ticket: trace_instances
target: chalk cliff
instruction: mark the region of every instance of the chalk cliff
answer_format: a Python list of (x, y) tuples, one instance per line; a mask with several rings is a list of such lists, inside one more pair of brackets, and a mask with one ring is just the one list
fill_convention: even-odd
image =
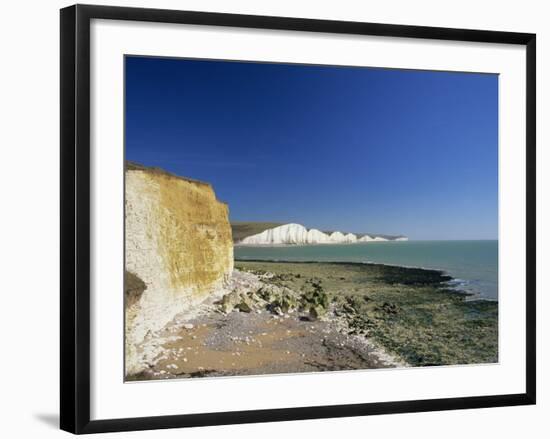
[[(154, 168), (147, 168), (136, 165), (128, 165), (126, 172), (125, 230), (126, 238), (125, 248), (126, 264), (126, 320), (125, 324), (126, 374), (139, 373), (145, 366), (140, 345), (150, 331), (159, 330), (176, 315), (202, 300), (216, 289), (221, 287), (231, 274), (233, 267), (233, 245), (227, 205), (217, 200), (213, 189), (209, 184), (179, 177)], [(133, 279), (134, 287), (128, 288), (128, 279)]]
[(357, 242), (357, 237), (355, 234), (349, 233), (344, 236), (344, 242), (349, 243)]
[(329, 235), (316, 229), (307, 230), (303, 225), (292, 223), (265, 230), (263, 232), (246, 237), (239, 243), (247, 245), (267, 245), (290, 244), (308, 244), (341, 243), (349, 243), (357, 241), (357, 237), (350, 233), (346, 235), (340, 232), (335, 232)]
[(326, 234), (316, 229), (310, 229), (307, 233), (307, 243), (313, 244), (320, 243), (329, 243), (330, 241), (330, 237)]
[(345, 235), (341, 232), (337, 231), (330, 234), (330, 241), (336, 243), (340, 243), (345, 241)]
[(358, 242), (370, 242), (375, 241), (375, 238), (367, 234), (358, 239)]
[(328, 244), (366, 242), (372, 242), (398, 240), (401, 241), (408, 239), (405, 237), (397, 237), (387, 238), (379, 236), (372, 237), (368, 235), (364, 235), (360, 237), (352, 233), (345, 234), (339, 231), (335, 231), (331, 233), (325, 233), (316, 229), (307, 229), (302, 225), (294, 223), (290, 223), (267, 229), (261, 232), (243, 238), (237, 244), (248, 245), (283, 245), (296, 244), (300, 245), (311, 244)]

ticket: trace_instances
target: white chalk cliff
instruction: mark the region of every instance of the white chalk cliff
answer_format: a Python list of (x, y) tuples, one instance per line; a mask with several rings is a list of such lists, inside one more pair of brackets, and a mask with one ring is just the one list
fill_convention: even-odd
[(255, 245), (297, 244), (313, 244), (329, 242), (328, 236), (320, 231), (315, 229), (309, 231), (302, 225), (292, 223), (266, 230), (260, 233), (244, 238), (241, 242), (242, 244)]
[(371, 242), (375, 240), (374, 238), (369, 235), (365, 235), (357, 240), (359, 241), (357, 242)]
[[(359, 238), (353, 233), (349, 233), (345, 234), (339, 231), (328, 234), (316, 229), (307, 229), (301, 224), (291, 223), (262, 231), (263, 232), (246, 237), (237, 244), (246, 245), (285, 245), (294, 244), (298, 245), (311, 244), (328, 244), (366, 242), (377, 242), (392, 240), (382, 237), (365, 235)], [(400, 237), (393, 240), (407, 240), (407, 237)]]

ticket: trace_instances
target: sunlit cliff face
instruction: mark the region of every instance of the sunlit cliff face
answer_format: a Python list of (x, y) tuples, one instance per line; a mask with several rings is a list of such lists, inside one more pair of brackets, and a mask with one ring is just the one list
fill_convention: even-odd
[(159, 330), (178, 313), (201, 301), (224, 283), (231, 274), (233, 267), (233, 245), (227, 205), (217, 200), (213, 189), (209, 184), (182, 178), (154, 169), (131, 169), (126, 170), (125, 233), (125, 270), (140, 278), (146, 287), (138, 299), (126, 307), (126, 373), (138, 373), (145, 365), (140, 362), (140, 345), (149, 331)]

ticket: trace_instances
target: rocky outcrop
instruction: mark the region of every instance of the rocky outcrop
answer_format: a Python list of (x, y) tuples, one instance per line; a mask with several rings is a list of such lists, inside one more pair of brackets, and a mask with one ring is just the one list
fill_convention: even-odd
[[(220, 305), (220, 310), (226, 314), (236, 310), (240, 312), (249, 313), (253, 311), (260, 312), (266, 311), (276, 315), (283, 316), (296, 311), (309, 316), (302, 315), (302, 319), (307, 318), (315, 320), (325, 315), (329, 309), (330, 303), (332, 299), (324, 289), (320, 280), (308, 279), (305, 283), (301, 291), (295, 291), (281, 284), (287, 277), (270, 273), (264, 273), (255, 277), (260, 281), (260, 286), (252, 286), (250, 281), (245, 288), (241, 285), (222, 297), (216, 304)], [(254, 274), (237, 272), (237, 274), (241, 279), (245, 276), (249, 277)]]
[(227, 205), (217, 200), (213, 189), (209, 184), (179, 177), (157, 169), (131, 165), (126, 170), (125, 230), (126, 238), (125, 249), (127, 280), (131, 280), (134, 286), (126, 291), (126, 319), (125, 324), (126, 374), (139, 373), (146, 366), (140, 347), (147, 335), (160, 329), (177, 314), (204, 300), (211, 293), (222, 286), (233, 270), (233, 245)]
[(402, 241), (408, 239), (405, 237), (396, 237), (390, 238), (378, 236), (373, 237), (369, 235), (364, 235), (360, 237), (352, 233), (345, 234), (339, 231), (335, 231), (331, 233), (325, 233), (316, 229), (306, 229), (303, 225), (292, 223), (268, 229), (256, 234), (244, 238), (237, 244), (248, 245), (288, 245), (295, 244), (299, 245), (314, 244), (346, 244), (360, 242), (372, 242), (396, 240)]

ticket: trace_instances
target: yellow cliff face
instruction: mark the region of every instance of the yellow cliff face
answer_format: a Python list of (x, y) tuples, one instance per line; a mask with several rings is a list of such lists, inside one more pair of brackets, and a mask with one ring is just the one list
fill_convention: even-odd
[(125, 237), (126, 271), (141, 280), (146, 287), (139, 297), (126, 303), (126, 373), (138, 373), (146, 366), (140, 346), (149, 332), (159, 330), (177, 314), (188, 309), (222, 286), (231, 274), (233, 267), (233, 245), (227, 205), (217, 200), (213, 188), (208, 184), (178, 177), (155, 169), (132, 167), (126, 170)]

